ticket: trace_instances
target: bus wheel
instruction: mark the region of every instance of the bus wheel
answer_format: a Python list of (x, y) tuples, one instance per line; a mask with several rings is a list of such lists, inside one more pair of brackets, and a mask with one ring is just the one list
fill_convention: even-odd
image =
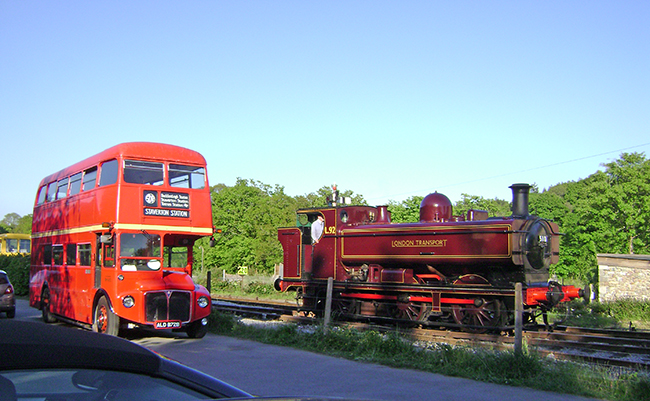
[(95, 310), (94, 318), (92, 327), (93, 331), (100, 333), (117, 336), (119, 331), (119, 317), (112, 312), (107, 301), (106, 297), (102, 296), (98, 301)]
[(203, 325), (201, 320), (197, 320), (189, 324), (186, 328), (186, 332), (189, 338), (202, 338), (206, 335), (207, 331), (207, 325)]
[(42, 318), (45, 323), (52, 323), (56, 322), (56, 319), (50, 310), (50, 291), (46, 286), (43, 290), (41, 297), (41, 304)]

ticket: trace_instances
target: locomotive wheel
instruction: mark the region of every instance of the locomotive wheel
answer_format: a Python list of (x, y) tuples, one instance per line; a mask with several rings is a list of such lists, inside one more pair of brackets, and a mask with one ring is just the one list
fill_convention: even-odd
[(483, 299), (473, 304), (463, 305), (453, 305), (452, 310), (452, 315), (455, 322), (460, 325), (462, 330), (475, 333), (484, 333), (494, 328), (500, 327), (506, 322), (507, 316), (507, 312), (503, 302), (498, 299)]
[(353, 299), (338, 299), (335, 301), (334, 308), (335, 312), (340, 316), (349, 316), (356, 315), (361, 313), (361, 304), (359, 300)]
[(407, 301), (403, 302), (396, 302), (398, 303), (388, 305), (388, 310), (391, 317), (402, 320), (419, 321), (424, 321), (428, 319), (431, 311), (431, 306), (424, 303), (419, 303)]

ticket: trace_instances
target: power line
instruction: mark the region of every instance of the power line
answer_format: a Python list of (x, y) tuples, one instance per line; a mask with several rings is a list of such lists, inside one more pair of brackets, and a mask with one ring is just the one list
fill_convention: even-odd
[[(617, 153), (632, 149), (650, 145), (650, 142), (611, 151), (610, 151), (560, 162), (542, 166), (535, 167), (523, 170), (512, 172), (466, 181), (440, 186), (435, 189), (440, 189), (463, 185), (479, 182), (521, 173), (543, 169), (580, 161), (610, 154)], [(415, 191), (411, 191), (398, 194), (386, 195), (382, 197), (376, 197), (371, 199), (387, 198), (417, 193), (422, 193), (426, 191), (430, 191), (432, 189), (428, 188)]]

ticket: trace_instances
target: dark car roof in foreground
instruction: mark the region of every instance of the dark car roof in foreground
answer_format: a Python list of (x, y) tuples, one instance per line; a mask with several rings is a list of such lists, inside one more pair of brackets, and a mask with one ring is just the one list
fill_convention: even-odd
[(203, 393), (212, 398), (220, 398), (224, 397), (251, 398), (249, 394), (217, 379), (171, 360), (165, 358), (141, 346), (121, 338), (96, 333), (77, 328), (16, 320), (1, 320), (0, 328), (0, 372), (5, 370), (50, 369), (88, 369), (109, 370), (134, 373), (164, 378)]
[(106, 369), (110, 370), (129, 371), (135, 373), (154, 374), (160, 370), (161, 362), (161, 357), (154, 353), (138, 345), (122, 339), (74, 328), (40, 323), (14, 320), (3, 320), (0, 324), (0, 346), (2, 357), (0, 361), (0, 369), (68, 368)]

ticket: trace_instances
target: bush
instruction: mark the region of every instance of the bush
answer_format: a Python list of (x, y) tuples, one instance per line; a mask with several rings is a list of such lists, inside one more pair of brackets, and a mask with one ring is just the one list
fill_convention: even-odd
[(13, 284), (16, 295), (21, 296), (28, 295), (29, 291), (29, 281), (30, 259), (30, 255), (17, 254), (19, 255), (0, 255), (0, 270), (4, 270), (8, 275), (11, 282)]
[(557, 323), (567, 325), (583, 327), (600, 328), (624, 328), (636, 323), (648, 323), (650, 320), (650, 302), (646, 301), (628, 300), (620, 300), (602, 303), (598, 302), (585, 303), (583, 300), (574, 300), (570, 302), (560, 304), (553, 309), (552, 313), (556, 318)]

